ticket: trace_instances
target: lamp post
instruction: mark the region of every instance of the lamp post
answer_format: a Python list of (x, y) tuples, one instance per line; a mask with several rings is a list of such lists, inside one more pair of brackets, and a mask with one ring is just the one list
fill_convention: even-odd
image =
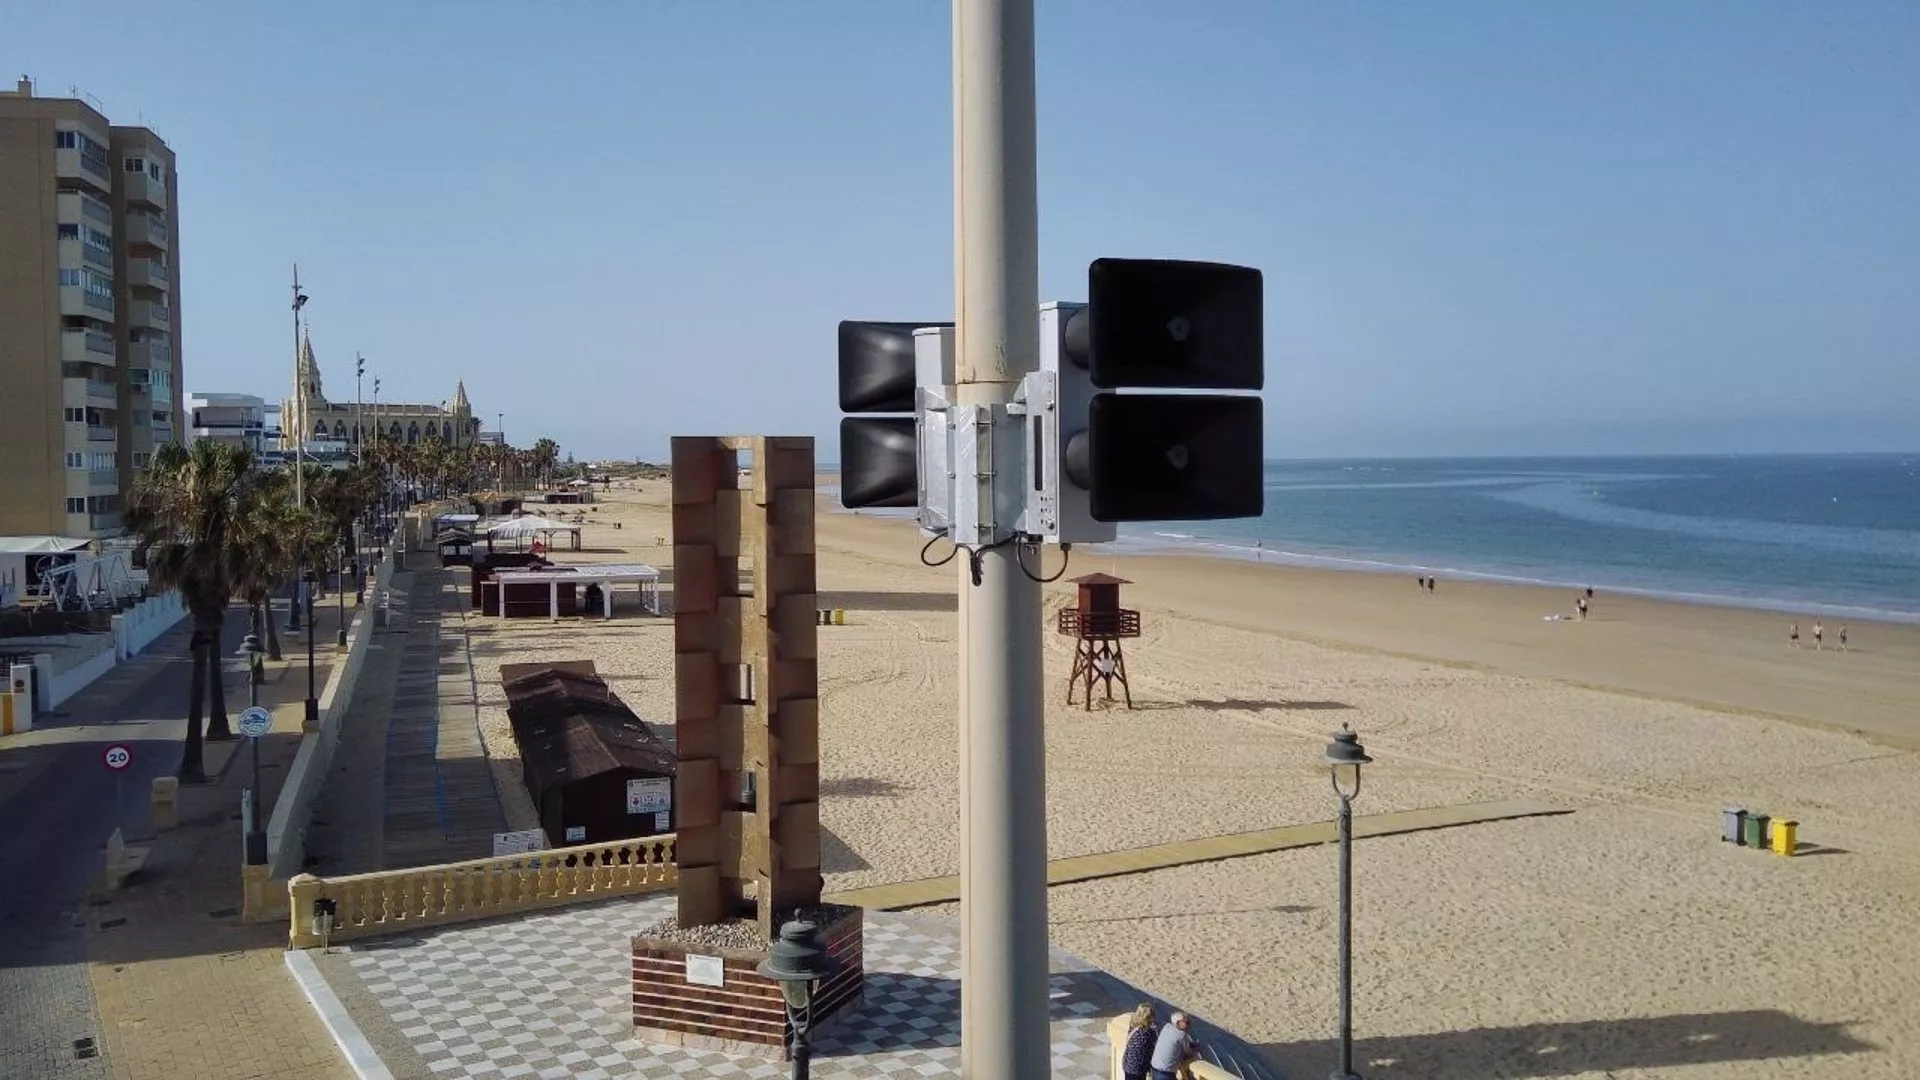
[[(267, 834), (261, 812), (261, 773), (258, 736), (249, 739), (251, 746), (252, 785), (250, 793), (251, 815), (250, 827), (245, 839), (246, 862), (250, 865), (264, 865), (267, 861)], [(249, 631), (244, 637), (240, 652), (247, 657), (249, 676), (249, 708), (259, 706), (259, 688), (263, 675), (263, 649), (258, 635)]]
[[(302, 310), (309, 297), (301, 291), (298, 279), (297, 262), (293, 268), (292, 296), (293, 350), (295, 380), (294, 421), (292, 425), (296, 506), (304, 508), (304, 485), (303, 452), (307, 421), (306, 406), (306, 387), (300, 363), (300, 318)], [(287, 627), (290, 632), (298, 632), (300, 625), (299, 567), (295, 565), (294, 588)], [(283, 431), (288, 426), (283, 415)]]
[(344, 649), (347, 645), (347, 624), (344, 599), (347, 574), (347, 568), (344, 553), (340, 562), (337, 576), (338, 622), (336, 634), (336, 646)]
[(362, 386), (365, 370), (365, 360), (362, 354), (356, 353), (356, 390), (354, 436), (353, 442), (354, 460), (357, 465), (364, 465), (364, 428), (362, 410)]
[(1352, 801), (1359, 795), (1361, 766), (1372, 761), (1354, 733), (1344, 725), (1325, 749), (1323, 760), (1329, 765), (1333, 788), (1340, 801), (1338, 821), (1339, 873), (1339, 939), (1338, 952), (1339, 1006), (1339, 1065), (1329, 1080), (1362, 1080), (1352, 1069), (1351, 978), (1351, 895)]
[(791, 1080), (809, 1080), (811, 1047), (810, 1040), (811, 1008), (818, 983), (831, 973), (833, 965), (819, 940), (817, 926), (812, 922), (795, 919), (782, 924), (779, 940), (772, 945), (769, 957), (757, 967), (760, 976), (779, 982), (784, 997), (787, 1020), (792, 1030), (789, 1048), (792, 1065)]
[(307, 637), (307, 692), (304, 716), (305, 730), (312, 731), (319, 729), (319, 713), (317, 701), (315, 678), (315, 635), (312, 631), (312, 619), (313, 589), (318, 577), (317, 572), (310, 568), (304, 572), (304, 598), (309, 626)]

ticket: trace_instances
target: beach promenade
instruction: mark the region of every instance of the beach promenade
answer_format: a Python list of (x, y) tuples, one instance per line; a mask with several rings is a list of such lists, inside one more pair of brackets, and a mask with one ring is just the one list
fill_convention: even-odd
[[(1920, 628), (1855, 623), (1850, 652), (1787, 649), (1784, 615), (1599, 596), (1587, 623), (1543, 619), (1573, 606), (1570, 593), (1444, 581), (1428, 596), (1410, 580), (1169, 556), (1114, 558), (1077, 552), (1067, 577), (1098, 569), (1131, 579), (1124, 601), (1142, 611), (1146, 633), (1127, 647), (1136, 710), (1065, 705), (1068, 641), (1047, 636), (1049, 857), (1060, 859), (1327, 820), (1335, 807), (1318, 755), (1330, 731), (1351, 723), (1374, 755), (1357, 810), (1371, 814), (1523, 798), (1573, 813), (1365, 840), (1356, 851), (1356, 1033), (1362, 1072), (1370, 1077), (1912, 1077), (1920, 1071), (1920, 942), (1911, 934), (1920, 890), (1920, 675)], [(829, 892), (868, 888), (954, 873), (957, 856), (953, 567), (923, 568), (914, 531), (896, 520), (832, 513), (823, 499), (819, 525), (820, 606), (847, 609), (846, 624), (820, 630), (824, 852)], [(1334, 850), (1313, 846), (1056, 885), (1049, 894), (1054, 944), (1252, 1040), (1285, 1076), (1323, 1074), (1333, 1057)], [(498, 774), (511, 775), (498, 665), (535, 658), (589, 657), (643, 717), (671, 732), (671, 622), (627, 614), (612, 622), (468, 619), (479, 711)], [(672, 594), (666, 483), (614, 490), (587, 509), (586, 551), (560, 561), (651, 562)], [(1721, 843), (1720, 808), (1735, 804), (1799, 820), (1804, 854), (1790, 860)], [(1066, 578), (1047, 589), (1048, 615), (1071, 595)], [(951, 916), (952, 903), (915, 911)]]

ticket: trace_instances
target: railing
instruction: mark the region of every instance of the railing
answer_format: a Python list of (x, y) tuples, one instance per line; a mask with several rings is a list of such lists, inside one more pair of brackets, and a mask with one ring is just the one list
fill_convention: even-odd
[(114, 301), (112, 295), (103, 296), (90, 291), (85, 291), (83, 300), (86, 305), (102, 311), (110, 312), (114, 311)]
[(103, 397), (110, 401), (117, 400), (117, 386), (113, 383), (89, 378), (85, 380), (85, 391), (88, 397)]
[(288, 881), (291, 916), (289, 948), (304, 949), (322, 944), (312, 922), (316, 901), (331, 900), (335, 908), (330, 940), (346, 940), (395, 933), (421, 927), (484, 919), (533, 909), (660, 891), (677, 883), (675, 839), (672, 833), (601, 844), (579, 845), (509, 856), (329, 878), (300, 873)]
[(119, 474), (116, 469), (90, 469), (88, 473), (90, 485), (96, 486), (106, 484), (118, 484)]
[(1142, 632), (1139, 611), (1131, 609), (1118, 609), (1106, 612), (1083, 612), (1077, 608), (1069, 607), (1059, 611), (1057, 615), (1057, 633), (1065, 635), (1093, 639), (1138, 638)]
[(98, 265), (111, 269), (113, 265), (113, 255), (111, 250), (97, 245), (83, 242), (82, 246), (83, 254)]
[(105, 204), (89, 196), (82, 195), (80, 199), (81, 212), (83, 216), (110, 227), (113, 220), (110, 208)]
[(117, 440), (117, 428), (109, 426), (89, 424), (87, 428), (87, 436), (89, 441), (103, 442), (109, 442)]
[(90, 530), (98, 531), (119, 530), (122, 526), (121, 515), (117, 512), (109, 513), (92, 513), (88, 514)]
[(115, 342), (112, 336), (92, 331), (85, 331), (85, 346), (88, 351), (102, 353), (110, 356), (115, 353)]

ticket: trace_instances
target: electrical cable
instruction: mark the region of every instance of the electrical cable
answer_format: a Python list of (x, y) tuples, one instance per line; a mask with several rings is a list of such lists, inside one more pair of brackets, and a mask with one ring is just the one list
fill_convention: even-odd
[[(1016, 560), (1021, 570), (1030, 580), (1043, 585), (1057, 581), (1064, 575), (1070, 563), (1071, 544), (1061, 544), (1063, 561), (1059, 570), (1051, 576), (1043, 578), (1036, 575), (1027, 568), (1025, 559), (1022, 553), (1027, 545), (1023, 545), (1016, 549)], [(1040, 544), (1030, 545), (1038, 552)]]
[(924, 565), (931, 567), (937, 567), (945, 565), (951, 561), (960, 550), (957, 545), (951, 549), (947, 556), (937, 561), (930, 561), (927, 557), (927, 553), (936, 542), (947, 537), (946, 532), (941, 532), (930, 538), (920, 551), (920, 559)]

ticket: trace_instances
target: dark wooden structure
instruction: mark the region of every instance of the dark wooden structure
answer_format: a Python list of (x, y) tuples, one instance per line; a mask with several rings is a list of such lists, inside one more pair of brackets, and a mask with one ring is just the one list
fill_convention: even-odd
[(675, 770), (674, 752), (598, 677), (591, 660), (502, 665), (501, 674), (512, 730), (523, 764), (523, 781), (539, 813), (542, 826), (553, 846), (614, 841), (672, 831), (671, 810), (665, 823), (631, 810), (627, 794), (629, 781), (670, 780)]
[(1078, 588), (1077, 604), (1057, 612), (1056, 632), (1076, 639), (1074, 660), (1068, 683), (1068, 705), (1073, 703), (1076, 688), (1084, 687), (1086, 708), (1090, 710), (1095, 681), (1104, 683), (1106, 700), (1114, 700), (1113, 687), (1116, 681), (1121, 688), (1127, 708), (1132, 708), (1122, 641), (1141, 636), (1140, 612), (1120, 607), (1119, 587), (1130, 582), (1110, 575), (1095, 573), (1071, 579)]
[(444, 568), (451, 566), (470, 566), (474, 541), (472, 533), (466, 529), (458, 527), (452, 527), (439, 532), (433, 539), (438, 549), (440, 565)]
[(551, 565), (544, 557), (527, 552), (495, 552), (488, 550), (471, 552), (469, 558), (471, 607), (489, 616), (498, 615), (498, 590), (485, 587), (495, 579), (497, 570), (504, 568), (540, 567)]

